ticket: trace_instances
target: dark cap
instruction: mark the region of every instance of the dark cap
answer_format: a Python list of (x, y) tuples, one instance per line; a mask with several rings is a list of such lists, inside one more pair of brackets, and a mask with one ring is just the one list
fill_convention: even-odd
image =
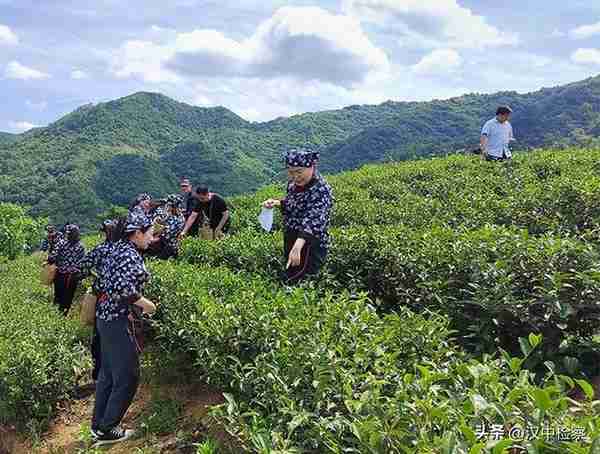
[(210, 193), (209, 192), (209, 187), (205, 185), (201, 185), (196, 188), (196, 193), (198, 194), (202, 194), (202, 195)]
[(507, 105), (505, 105), (497, 108), (496, 115), (501, 115), (508, 114), (512, 113), (512, 109)]

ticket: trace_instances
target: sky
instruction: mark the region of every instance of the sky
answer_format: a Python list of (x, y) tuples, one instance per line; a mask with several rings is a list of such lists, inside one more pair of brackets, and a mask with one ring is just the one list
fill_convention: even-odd
[(0, 0), (0, 131), (17, 132), (48, 124), (84, 104), (104, 102), (140, 91), (159, 92), (183, 102), (203, 107), (224, 106), (250, 121), (263, 121), (310, 111), (334, 109), (356, 104), (378, 104), (385, 101), (420, 101), (443, 99), (467, 93), (491, 93), (503, 90), (527, 92), (572, 82), (600, 74), (600, 0), (337, 0), (127, 0)]

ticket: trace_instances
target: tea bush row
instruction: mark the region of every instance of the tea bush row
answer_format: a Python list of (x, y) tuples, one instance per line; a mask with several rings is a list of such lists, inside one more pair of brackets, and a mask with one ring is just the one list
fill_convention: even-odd
[[(600, 150), (568, 150), (564, 151), (540, 151), (519, 155), (512, 162), (503, 164), (483, 162), (477, 157), (461, 156), (365, 167), (361, 170), (327, 178), (333, 187), (336, 200), (332, 221), (334, 227), (388, 225), (403, 225), (414, 228), (422, 228), (434, 225), (475, 228), (490, 224), (521, 227), (534, 234), (549, 232), (574, 233), (597, 230), (600, 226)], [(270, 186), (253, 195), (233, 199), (234, 224), (237, 230), (248, 228), (258, 229), (256, 220), (260, 203), (267, 198), (282, 195), (281, 187)]]
[(33, 258), (23, 258), (0, 265), (0, 425), (15, 425), (19, 430), (39, 434), (53, 417), (58, 402), (69, 397), (75, 386), (77, 380), (89, 364), (89, 354), (85, 349), (86, 333), (75, 320), (64, 318), (48, 301), (48, 291), (39, 284), (39, 263)]
[[(385, 311), (405, 306), (418, 310), (425, 308), (442, 312), (450, 317), (458, 334), (483, 350), (494, 350), (498, 344), (514, 352), (518, 347), (517, 339), (531, 332), (544, 333), (548, 350), (555, 350), (571, 335), (581, 340), (591, 338), (599, 329), (600, 255), (591, 243), (550, 234), (532, 235), (525, 230), (493, 226), (474, 230), (464, 230), (439, 227), (418, 230), (404, 227), (347, 228), (333, 230), (333, 244), (319, 288), (339, 292), (345, 289), (367, 292), (374, 299), (380, 300)], [(282, 267), (281, 235), (258, 234), (247, 230), (218, 243), (195, 240), (187, 241), (181, 257), (189, 262), (211, 266), (225, 265), (232, 270), (259, 274), (275, 281)]]
[[(539, 386), (534, 385), (534, 376), (522, 368), (524, 358), (511, 358), (507, 353), (496, 357), (485, 356), (479, 361), (472, 359), (451, 344), (448, 323), (445, 317), (429, 314), (418, 315), (403, 307), (393, 314), (379, 315), (364, 295), (323, 293), (310, 288), (285, 289), (268, 280), (227, 269), (155, 262), (151, 266), (155, 277), (149, 288), (149, 296), (159, 303), (159, 342), (168, 349), (192, 351), (199, 376), (229, 392), (228, 402), (216, 411), (215, 416), (251, 452), (309, 453), (342, 452), (400, 453), (481, 452), (486, 449), (507, 447), (510, 443), (508, 434), (499, 441), (477, 440), (476, 429), (480, 424), (540, 428), (547, 424), (573, 429), (581, 426), (590, 439), (565, 441), (545, 439), (541, 432), (528, 443), (540, 452), (587, 452), (591, 439), (600, 433), (600, 418), (594, 414), (591, 403), (573, 404), (566, 395), (575, 383), (569, 378), (549, 372)], [(530, 356), (542, 337), (533, 336), (520, 342), (524, 354)], [(592, 388), (582, 381), (580, 385), (590, 394)], [(580, 408), (574, 413), (568, 409), (574, 405)]]

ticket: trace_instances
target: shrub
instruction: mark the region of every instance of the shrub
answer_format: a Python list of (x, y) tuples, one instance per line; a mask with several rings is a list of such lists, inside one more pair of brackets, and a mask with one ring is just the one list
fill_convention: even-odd
[[(581, 340), (590, 339), (600, 326), (597, 315), (600, 307), (596, 297), (600, 291), (600, 255), (593, 245), (580, 240), (551, 234), (531, 235), (525, 230), (488, 226), (474, 231), (436, 227), (416, 230), (404, 227), (346, 228), (333, 230), (333, 244), (319, 288), (340, 292), (348, 289), (356, 293), (367, 292), (373, 299), (381, 302), (383, 311), (397, 310), (402, 306), (439, 311), (449, 316), (459, 336), (479, 351), (494, 351), (499, 345), (515, 354), (519, 347), (517, 339), (533, 332), (542, 333), (546, 339), (544, 350), (557, 351), (562, 342), (571, 336)], [(226, 265), (230, 270), (255, 273), (275, 282), (282, 267), (279, 235), (258, 235), (248, 229), (223, 242), (188, 241), (181, 257), (192, 263), (213, 266)]]
[(24, 209), (15, 204), (2, 203), (0, 206), (0, 255), (12, 260), (26, 252), (30, 252), (42, 241), (41, 233), (46, 220), (42, 219), (33, 219), (26, 215)]
[(32, 257), (2, 264), (0, 290), (0, 425), (16, 425), (19, 429), (37, 433), (45, 427), (55, 412), (58, 401), (67, 398), (74, 387), (78, 378), (90, 363), (82, 343), (86, 337), (86, 331), (81, 329), (78, 322), (64, 317), (47, 302), (47, 292), (39, 283), (38, 266)]
[[(475, 432), (478, 425), (500, 424), (504, 427), (542, 428), (546, 423), (570, 429), (585, 425), (589, 437), (598, 436), (600, 419), (594, 414), (591, 403), (581, 404), (576, 417), (570, 410), (566, 394), (575, 384), (571, 379), (549, 372), (540, 386), (536, 385), (534, 375), (522, 369), (523, 363), (540, 344), (541, 335), (521, 340), (523, 358), (484, 356), (480, 362), (470, 358), (449, 342), (451, 333), (445, 316), (418, 315), (403, 307), (393, 314), (380, 316), (364, 295), (320, 293), (311, 288), (283, 289), (269, 281), (220, 268), (216, 269), (169, 263), (152, 263), (152, 271), (157, 277), (149, 289), (151, 297), (160, 303), (160, 340), (175, 349), (192, 350), (199, 375), (228, 391), (226, 404), (215, 410), (214, 415), (246, 449), (255, 452), (397, 452), (438, 453), (440, 448), (465, 453), (470, 448), (483, 448), (487, 443), (477, 439)], [(541, 432), (530, 442), (539, 449), (550, 448), (558, 452), (584, 444), (586, 440), (570, 442), (544, 439)], [(507, 434), (502, 439), (503, 446), (512, 445)], [(589, 384), (580, 383), (589, 393)]]

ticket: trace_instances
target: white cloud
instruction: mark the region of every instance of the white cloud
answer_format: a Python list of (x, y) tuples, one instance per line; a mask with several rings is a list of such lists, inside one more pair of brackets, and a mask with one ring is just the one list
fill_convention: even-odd
[[(370, 79), (358, 87), (345, 87), (315, 80), (300, 80), (290, 77), (281, 77), (272, 79), (241, 77), (237, 78), (207, 78), (192, 87), (192, 93), (184, 96), (182, 100), (193, 104), (205, 97), (211, 100), (211, 105), (220, 105), (225, 106), (249, 121), (267, 121), (278, 117), (294, 115), (305, 112), (340, 108), (353, 104), (378, 103), (389, 99), (391, 93), (382, 87), (383, 79)], [(397, 80), (391, 78), (384, 83), (397, 84)], [(406, 77), (405, 71), (399, 71), (401, 80)]]
[(197, 94), (194, 98), (192, 102), (192, 104), (197, 106), (204, 107), (208, 107), (214, 105), (210, 99), (208, 97), (201, 94)]
[(552, 33), (551, 32), (551, 37), (556, 38), (561, 38), (567, 36), (567, 33), (564, 32), (557, 29), (554, 29)]
[(412, 47), (430, 48), (443, 47), (480, 49), (487, 47), (495, 47), (519, 44), (518, 34), (501, 31), (488, 23), (485, 17), (474, 14), (470, 9), (460, 6), (456, 0), (344, 0), (344, 10), (363, 21), (375, 23), (394, 30), (400, 35), (400, 43)]
[(600, 65), (600, 49), (590, 48), (580, 48), (573, 53), (571, 57), (572, 61), (578, 64), (583, 64)]
[(346, 86), (362, 82), (374, 72), (385, 72), (389, 67), (389, 61), (385, 53), (371, 42), (356, 19), (348, 16), (334, 15), (318, 7), (284, 7), (275, 12), (273, 16), (262, 23), (251, 36), (244, 40), (237, 41), (216, 30), (199, 30), (179, 34), (167, 44), (161, 45), (146, 41), (127, 41), (112, 59), (112, 73), (119, 77), (139, 77), (148, 82), (172, 82), (178, 80), (178, 76), (194, 78), (211, 77), (273, 78), (289, 77), (301, 80), (316, 80)]
[(5, 73), (5, 77), (10, 79), (31, 80), (35, 80), (46, 79), (50, 77), (50, 75), (46, 73), (37, 70), (23, 65), (16, 61), (12, 61), (6, 66)]
[(27, 131), (38, 126), (26, 121), (10, 121), (9, 124), (10, 129), (17, 132), (22, 132)]
[(4, 44), (9, 45), (16, 45), (19, 41), (18, 37), (8, 26), (0, 24), (0, 45)]
[(533, 66), (537, 68), (547, 67), (549, 65), (554, 61), (551, 58), (543, 56), (532, 56), (531, 60), (530, 61)]
[(73, 70), (71, 73), (71, 79), (75, 80), (79, 80), (86, 79), (89, 77), (87, 73), (81, 70)]
[(182, 80), (177, 75), (164, 67), (164, 62), (172, 55), (173, 51), (167, 46), (158, 45), (148, 41), (126, 41), (121, 47), (111, 58), (110, 65), (110, 70), (112, 74), (119, 78), (127, 78), (134, 77), (141, 78), (143, 81), (153, 83), (168, 82), (173, 83)]
[(155, 25), (151, 25), (150, 30), (153, 34), (170, 34), (175, 32), (177, 31), (171, 28), (164, 27), (154, 24)]
[(576, 28), (570, 31), (571, 38), (576, 39), (584, 39), (589, 38), (596, 35), (600, 35), (600, 22), (596, 22), (598, 23), (588, 25), (584, 25)]
[(213, 30), (198, 30), (178, 35), (174, 44), (174, 53), (168, 65), (175, 70), (189, 75), (227, 75), (231, 76), (242, 75), (246, 72), (246, 67), (251, 61), (250, 53), (238, 42), (228, 38), (220, 32)]
[(248, 121), (254, 122), (255, 121), (261, 121), (262, 114), (261, 113), (258, 109), (250, 107), (251, 108), (240, 110), (237, 114), (244, 119)]
[(421, 75), (445, 75), (454, 72), (462, 65), (463, 61), (459, 53), (453, 49), (436, 49), (424, 57), (415, 65), (412, 68), (415, 73)]
[(41, 112), (46, 110), (48, 106), (48, 104), (46, 101), (34, 102), (30, 100), (26, 100), (25, 103), (26, 105), (29, 109)]

